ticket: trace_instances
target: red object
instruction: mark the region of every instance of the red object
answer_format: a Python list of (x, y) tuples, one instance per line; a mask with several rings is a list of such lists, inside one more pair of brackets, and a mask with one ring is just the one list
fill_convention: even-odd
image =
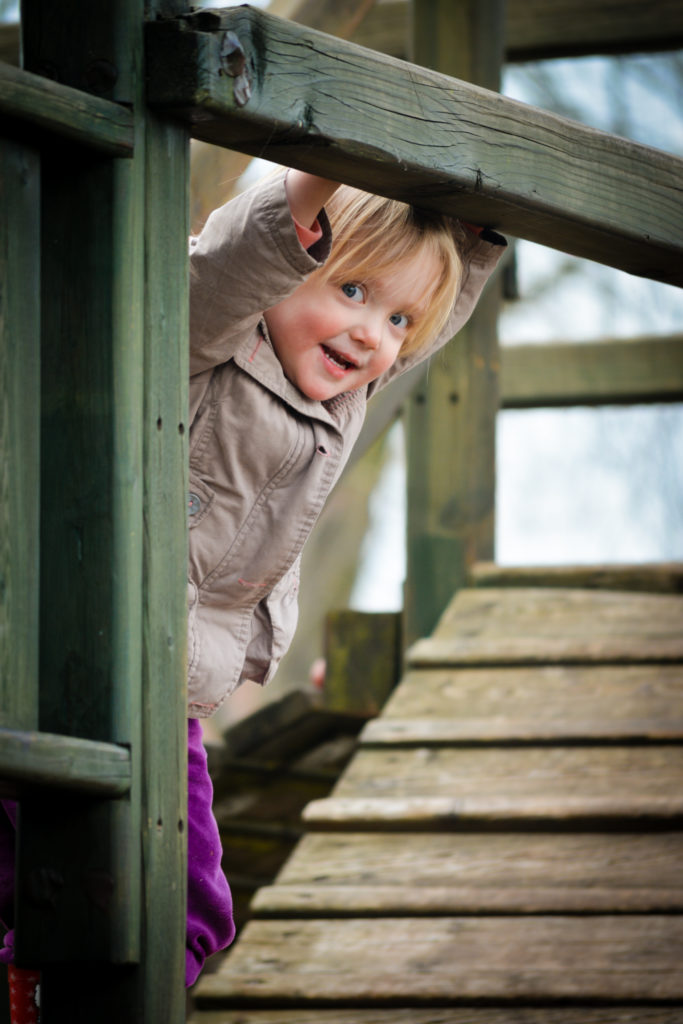
[(36, 970), (22, 969), (12, 965), (8, 965), (11, 1024), (39, 1024), (40, 1018), (39, 992), (40, 978), (40, 972)]

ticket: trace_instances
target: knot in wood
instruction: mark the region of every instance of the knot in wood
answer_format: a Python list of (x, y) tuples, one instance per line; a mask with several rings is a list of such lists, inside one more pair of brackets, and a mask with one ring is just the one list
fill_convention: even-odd
[(222, 70), (229, 76), (234, 79), (233, 96), (237, 106), (244, 106), (251, 97), (251, 77), (246, 54), (238, 37), (232, 30), (224, 33), (220, 51), (220, 61)]

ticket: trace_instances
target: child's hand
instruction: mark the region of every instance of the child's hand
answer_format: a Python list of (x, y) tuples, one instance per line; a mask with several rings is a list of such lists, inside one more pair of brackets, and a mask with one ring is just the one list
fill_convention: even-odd
[(290, 169), (287, 175), (286, 182), (286, 194), (293, 219), (306, 228), (311, 228), (315, 222), (320, 211), (339, 186), (339, 183), (295, 169)]

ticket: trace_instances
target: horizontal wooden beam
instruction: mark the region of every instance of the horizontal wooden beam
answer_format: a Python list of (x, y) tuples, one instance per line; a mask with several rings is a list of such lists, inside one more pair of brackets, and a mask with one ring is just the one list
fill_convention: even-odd
[(506, 57), (512, 61), (605, 53), (621, 53), (676, 49), (683, 46), (683, 7), (678, 0), (551, 0), (507, 0), (506, 34)]
[(469, 585), (476, 587), (574, 588), (629, 591), (670, 594), (683, 593), (683, 562), (658, 562), (646, 563), (561, 566), (502, 566), (491, 563), (476, 563), (470, 573)]
[[(505, 55), (508, 63), (537, 59), (595, 54), (617, 54), (652, 51), (668, 51), (683, 48), (683, 6), (676, 0), (654, 0), (650, 3), (642, 0), (518, 0), (507, 0), (505, 16)], [(373, 5), (351, 37), (354, 42), (400, 58), (407, 58), (410, 53), (410, 5), (408, 0), (384, 0)], [(295, 20), (308, 24), (305, 9)]]
[(680, 402), (683, 398), (683, 334), (671, 337), (648, 337), (581, 343), (530, 344), (505, 347), (501, 350), (501, 405), (505, 408), (526, 408), (548, 406), (627, 404), (657, 402)]
[[(133, 152), (133, 113), (125, 107), (4, 63), (0, 63), (0, 112), (4, 118), (11, 118), (21, 126), (27, 124), (113, 156), (130, 157)], [(6, 123), (2, 128), (7, 131)]]
[(53, 788), (100, 797), (120, 797), (129, 791), (131, 780), (131, 767), (130, 752), (119, 745), (39, 732), (24, 732), (2, 729), (0, 733), (0, 786), (3, 792), (19, 792), (28, 787), (36, 786)]
[(194, 137), (348, 182), (376, 192), (439, 210), (643, 276), (683, 285), (683, 205), (680, 201), (683, 160), (587, 127), (422, 68), (401, 62), (246, 7), (148, 24), (148, 102), (189, 122)]

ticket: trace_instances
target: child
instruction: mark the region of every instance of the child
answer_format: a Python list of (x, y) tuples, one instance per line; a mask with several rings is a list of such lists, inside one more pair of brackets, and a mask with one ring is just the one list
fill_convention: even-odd
[[(463, 227), (457, 221), (358, 191), (303, 172), (280, 171), (213, 213), (199, 237), (191, 241), (189, 574), (188, 877), (186, 985), (194, 983), (208, 955), (230, 944), (234, 936), (230, 890), (220, 867), (221, 843), (211, 808), (212, 792), (199, 720), (212, 714), (245, 679), (267, 684), (288, 647), (296, 625), (299, 558), (303, 546), (361, 430), (367, 399), (394, 377), (433, 354), (466, 322), (506, 243), (498, 234)], [(12, 822), (0, 814), (0, 912), (10, 920), (13, 870)], [(13, 953), (10, 932), (0, 961), (11, 962)]]
[[(195, 981), (206, 955), (230, 943), (233, 935), (229, 889), (220, 869), (220, 842), (210, 808), (211, 794), (197, 719), (211, 715), (244, 680), (267, 684), (290, 643), (296, 623), (299, 560), (302, 547), (344, 465), (361, 428), (368, 398), (381, 386), (438, 350), (465, 323), (506, 242), (499, 236), (295, 170), (279, 172), (214, 212), (191, 248), (191, 291), (189, 657), (189, 869), (187, 983)], [(206, 848), (203, 858), (194, 854), (200, 839)]]

